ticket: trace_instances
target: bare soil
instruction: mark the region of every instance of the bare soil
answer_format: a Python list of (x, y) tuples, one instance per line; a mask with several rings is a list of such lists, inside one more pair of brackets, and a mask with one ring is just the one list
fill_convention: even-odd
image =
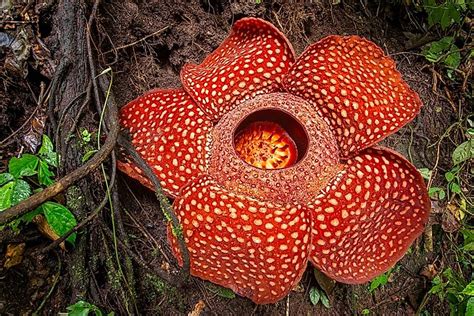
[[(417, 31), (400, 7), (383, 4), (363, 6), (364, 1), (344, 1), (340, 4), (330, 6), (330, 1), (310, 1), (294, 3), (283, 1), (270, 1), (260, 4), (253, 1), (232, 2), (212, 0), (175, 1), (107, 0), (100, 5), (94, 35), (94, 44), (99, 52), (97, 59), (102, 68), (111, 67), (114, 74), (112, 89), (118, 104), (122, 105), (148, 90), (155, 88), (180, 87), (179, 72), (184, 63), (199, 63), (221, 43), (235, 20), (248, 16), (262, 17), (270, 21), (286, 34), (299, 55), (308, 45), (330, 34), (357, 34), (375, 42), (394, 58), (405, 80), (419, 93), (424, 105), (420, 115), (406, 127), (385, 141), (385, 145), (392, 147), (411, 159), (419, 167), (433, 167), (437, 158), (436, 147), (429, 147), (455, 119), (454, 108), (433, 90), (432, 74), (416, 49), (406, 50), (412, 44), (405, 34)], [(386, 286), (371, 293), (366, 285), (356, 286), (337, 284), (329, 295), (331, 307), (312, 306), (307, 293), (316, 283), (311, 266), (306, 272), (298, 289), (276, 304), (259, 306), (243, 298), (228, 299), (215, 294), (202, 280), (192, 279), (184, 288), (170, 289), (150, 279), (142, 269), (134, 267), (137, 305), (141, 314), (164, 314), (169, 315), (188, 314), (201, 299), (206, 303), (202, 315), (309, 315), (313, 314), (336, 315), (361, 314), (364, 308), (377, 315), (400, 315), (415, 314), (430, 285), (430, 280), (420, 274), (421, 270), (440, 258), (445, 242), (438, 239), (435, 226), (434, 252), (426, 252), (422, 238), (412, 247), (410, 252), (401, 260)], [(71, 255), (66, 253), (38, 255), (39, 251), (49, 242), (31, 225), (21, 237), (0, 233), (0, 242), (24, 241), (28, 245), (21, 265), (8, 270), (0, 268), (0, 314), (30, 314), (49, 295), (42, 313), (47, 314), (61, 312), (77, 299), (73, 294), (81, 291), (69, 287), (67, 274), (74, 269), (64, 269), (64, 265), (75, 266)], [(160, 250), (166, 247), (165, 221), (153, 193), (122, 175), (119, 179), (120, 199), (123, 207), (122, 214), (131, 249), (150, 267), (163, 267), (167, 260)], [(24, 123), (36, 107), (27, 85), (21, 82), (5, 82), (0, 92), (0, 139), (4, 139)], [(95, 275), (97, 293), (87, 293), (86, 297), (99, 298), (94, 303), (107, 311), (114, 310), (120, 314), (125, 313), (118, 305), (106, 280), (108, 271), (104, 268), (101, 275)], [(54, 6), (41, 16), (44, 24), (40, 30), (56, 61), (61, 58), (55, 52), (56, 35), (52, 17), (58, 9)], [(19, 135), (12, 144), (0, 153), (0, 173), (5, 168), (8, 158), (22, 151), (22, 142)], [(430, 299), (424, 307), (432, 313), (442, 314), (445, 309), (438, 301)], [(23, 79), (31, 83), (33, 91), (39, 91), (38, 78), (31, 77)], [(449, 162), (446, 147), (440, 155), (441, 169)], [(104, 254), (91, 253), (87, 260), (99, 260)], [(0, 247), (0, 264), (4, 258), (5, 247)]]

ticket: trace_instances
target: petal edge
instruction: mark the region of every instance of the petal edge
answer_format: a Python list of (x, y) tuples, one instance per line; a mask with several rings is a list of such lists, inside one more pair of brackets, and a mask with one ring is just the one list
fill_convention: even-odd
[(431, 206), (423, 178), (412, 164), (396, 152), (385, 148), (369, 148), (347, 162), (346, 169), (326, 188), (326, 192), (317, 198), (313, 206), (313, 221), (312, 240), (313, 248), (309, 260), (324, 273), (338, 281), (351, 284), (364, 283), (387, 270), (401, 258), (414, 240), (421, 234), (428, 219)]
[[(132, 143), (138, 152), (152, 168), (160, 181), (165, 193), (172, 197), (176, 196), (181, 188), (191, 179), (200, 175), (206, 170), (205, 157), (207, 151), (207, 134), (212, 128), (212, 123), (204, 113), (182, 89), (156, 89), (150, 91), (127, 104), (120, 111), (120, 124), (129, 131)], [(119, 169), (153, 190), (151, 182), (143, 175), (141, 170), (126, 157), (120, 157), (118, 164)]]
[(291, 45), (284, 35), (272, 24), (264, 20), (256, 18), (242, 18), (233, 25), (231, 33), (217, 49), (205, 58), (201, 65), (187, 64), (181, 69), (181, 81), (184, 88), (207, 114), (215, 121), (242, 101), (260, 94), (282, 91), (281, 83), (282, 79), (295, 59), (294, 51)]
[[(179, 198), (174, 201), (174, 206), (183, 227), (183, 235), (190, 254), (191, 274), (198, 277), (231, 289), (241, 295), (249, 298), (257, 304), (264, 304), (276, 302), (287, 294), (301, 278), (307, 265), (310, 237), (310, 222), (308, 209), (300, 207), (260, 201), (231, 192), (217, 185), (212, 178), (206, 176), (197, 179), (183, 189)], [(181, 260), (175, 239), (168, 233), (169, 239), (176, 257)]]
[(410, 88), (396, 68), (394, 61), (389, 57), (373, 42), (357, 36), (329, 36), (309, 46), (297, 60), (285, 78), (283, 84), (288, 91), (309, 101), (315, 106), (319, 113), (334, 130), (340, 147), (342, 157), (346, 159), (356, 154), (360, 151), (380, 141), (398, 130), (410, 121), (419, 113), (422, 103), (417, 93)]

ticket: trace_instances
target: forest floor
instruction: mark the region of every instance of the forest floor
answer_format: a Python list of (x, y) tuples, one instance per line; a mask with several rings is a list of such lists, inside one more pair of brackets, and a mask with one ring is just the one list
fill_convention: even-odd
[[(31, 223), (16, 233), (8, 229), (0, 230), (0, 314), (58, 313), (81, 298), (108, 312), (146, 314), (186, 314), (202, 307), (201, 314), (228, 315), (341, 315), (358, 314), (403, 315), (423, 312), (434, 315), (448, 313), (447, 303), (428, 293), (437, 274), (451, 266), (468, 280), (472, 272), (460, 263), (456, 248), (462, 225), (454, 213), (449, 211), (446, 202), (434, 200), (432, 214), (427, 232), (413, 246), (387, 277), (387, 283), (371, 291), (368, 285), (334, 284), (308, 268), (299, 286), (279, 303), (259, 306), (244, 298), (226, 298), (220, 289), (193, 277), (182, 287), (177, 288), (167, 285), (148, 270), (165, 268), (172, 274), (176, 267), (168, 265), (165, 221), (153, 193), (123, 175), (117, 174), (117, 187), (123, 229), (128, 251), (134, 253), (137, 259), (113, 243), (116, 238), (108, 239), (101, 226), (110, 226), (110, 219), (105, 216), (97, 217), (78, 237), (88, 236), (88, 243), (98, 236), (108, 241), (107, 251), (100, 253), (100, 244), (89, 250), (82, 248), (81, 270), (75, 270), (78, 258), (72, 254), (77, 249), (42, 251), (51, 242)], [(111, 90), (119, 106), (154, 88), (180, 87), (179, 72), (185, 63), (199, 63), (225, 39), (234, 21), (247, 16), (261, 17), (271, 22), (286, 34), (298, 55), (309, 45), (328, 35), (335, 34), (343, 35), (356, 34), (372, 40), (395, 60), (403, 77), (420, 96), (424, 105), (420, 114), (412, 122), (384, 141), (384, 145), (395, 149), (407, 157), (419, 168), (438, 169), (438, 175), (432, 179), (432, 186), (444, 186), (444, 172), (451, 168), (451, 154), (456, 146), (455, 136), (444, 139), (447, 130), (460, 119), (462, 108), (468, 109), (463, 93), (444, 82), (435, 69), (420, 53), (421, 48), (415, 16), (407, 14), (405, 7), (378, 3), (364, 5), (365, 1), (312, 1), (292, 3), (283, 1), (156, 1), (108, 0), (99, 5), (91, 32), (98, 74), (109, 66), (113, 75)], [(21, 1), (14, 1), (17, 18), (30, 23), (2, 23), (5, 31), (0, 30), (0, 65), (3, 82), (0, 93), (0, 173), (6, 170), (10, 157), (37, 150), (40, 135), (47, 133), (54, 139), (58, 137), (47, 117), (52, 114), (45, 99), (61, 60), (58, 10), (63, 1), (32, 1), (34, 5), (26, 5)], [(85, 130), (92, 135), (97, 135), (99, 115), (93, 106), (87, 106), (89, 115), (83, 116), (74, 134), (78, 140)], [(12, 63), (12, 52), (8, 50), (3, 34), (24, 34), (25, 58)], [(7, 244), (26, 244), (21, 262), (13, 267), (4, 268)], [(327, 292), (330, 306), (312, 305), (308, 293), (313, 286)], [(103, 192), (101, 172), (91, 175), (92, 201), (83, 203), (96, 203)], [(109, 269), (116, 258), (129, 273), (123, 278), (120, 268), (115, 267), (116, 276)], [(75, 149), (79, 156), (88, 150), (78, 145)], [(86, 7), (83, 19), (88, 20), (91, 8)], [(70, 197), (66, 194), (55, 198), (61, 202)], [(85, 275), (73, 276), (75, 271), (87, 271)], [(80, 287), (77, 283), (82, 277), (87, 278)], [(149, 269), (136, 264), (140, 259)]]

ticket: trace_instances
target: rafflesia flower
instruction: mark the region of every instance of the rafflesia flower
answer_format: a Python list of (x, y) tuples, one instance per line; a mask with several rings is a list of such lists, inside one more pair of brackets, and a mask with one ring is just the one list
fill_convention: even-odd
[[(363, 283), (384, 272), (396, 263), (422, 231), (429, 215), (430, 205), (422, 177), (411, 163), (394, 151), (374, 145), (413, 119), (422, 105), (418, 95), (404, 82), (393, 61), (374, 43), (356, 36), (329, 36), (310, 46), (297, 59), (290, 43), (271, 23), (255, 18), (244, 18), (235, 23), (228, 38), (199, 65), (186, 64), (181, 71), (182, 88), (147, 92), (121, 109), (121, 123), (130, 133), (134, 146), (155, 172), (168, 196), (175, 199), (173, 205), (182, 226), (184, 239), (190, 254), (191, 274), (229, 288), (259, 304), (278, 301), (292, 289), (300, 279), (309, 261), (328, 276), (338, 281), (352, 284)], [(152, 185), (128, 159), (119, 162), (120, 169), (148, 187)], [(170, 242), (179, 261), (180, 255), (175, 238), (169, 233)]]

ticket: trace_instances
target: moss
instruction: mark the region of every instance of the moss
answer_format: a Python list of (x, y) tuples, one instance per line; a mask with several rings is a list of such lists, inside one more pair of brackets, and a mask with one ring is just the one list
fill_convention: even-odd
[(72, 186), (67, 189), (66, 194), (66, 204), (67, 208), (71, 210), (73, 214), (77, 216), (82, 214), (84, 207), (85, 202), (84, 197), (79, 187), (75, 186)]

